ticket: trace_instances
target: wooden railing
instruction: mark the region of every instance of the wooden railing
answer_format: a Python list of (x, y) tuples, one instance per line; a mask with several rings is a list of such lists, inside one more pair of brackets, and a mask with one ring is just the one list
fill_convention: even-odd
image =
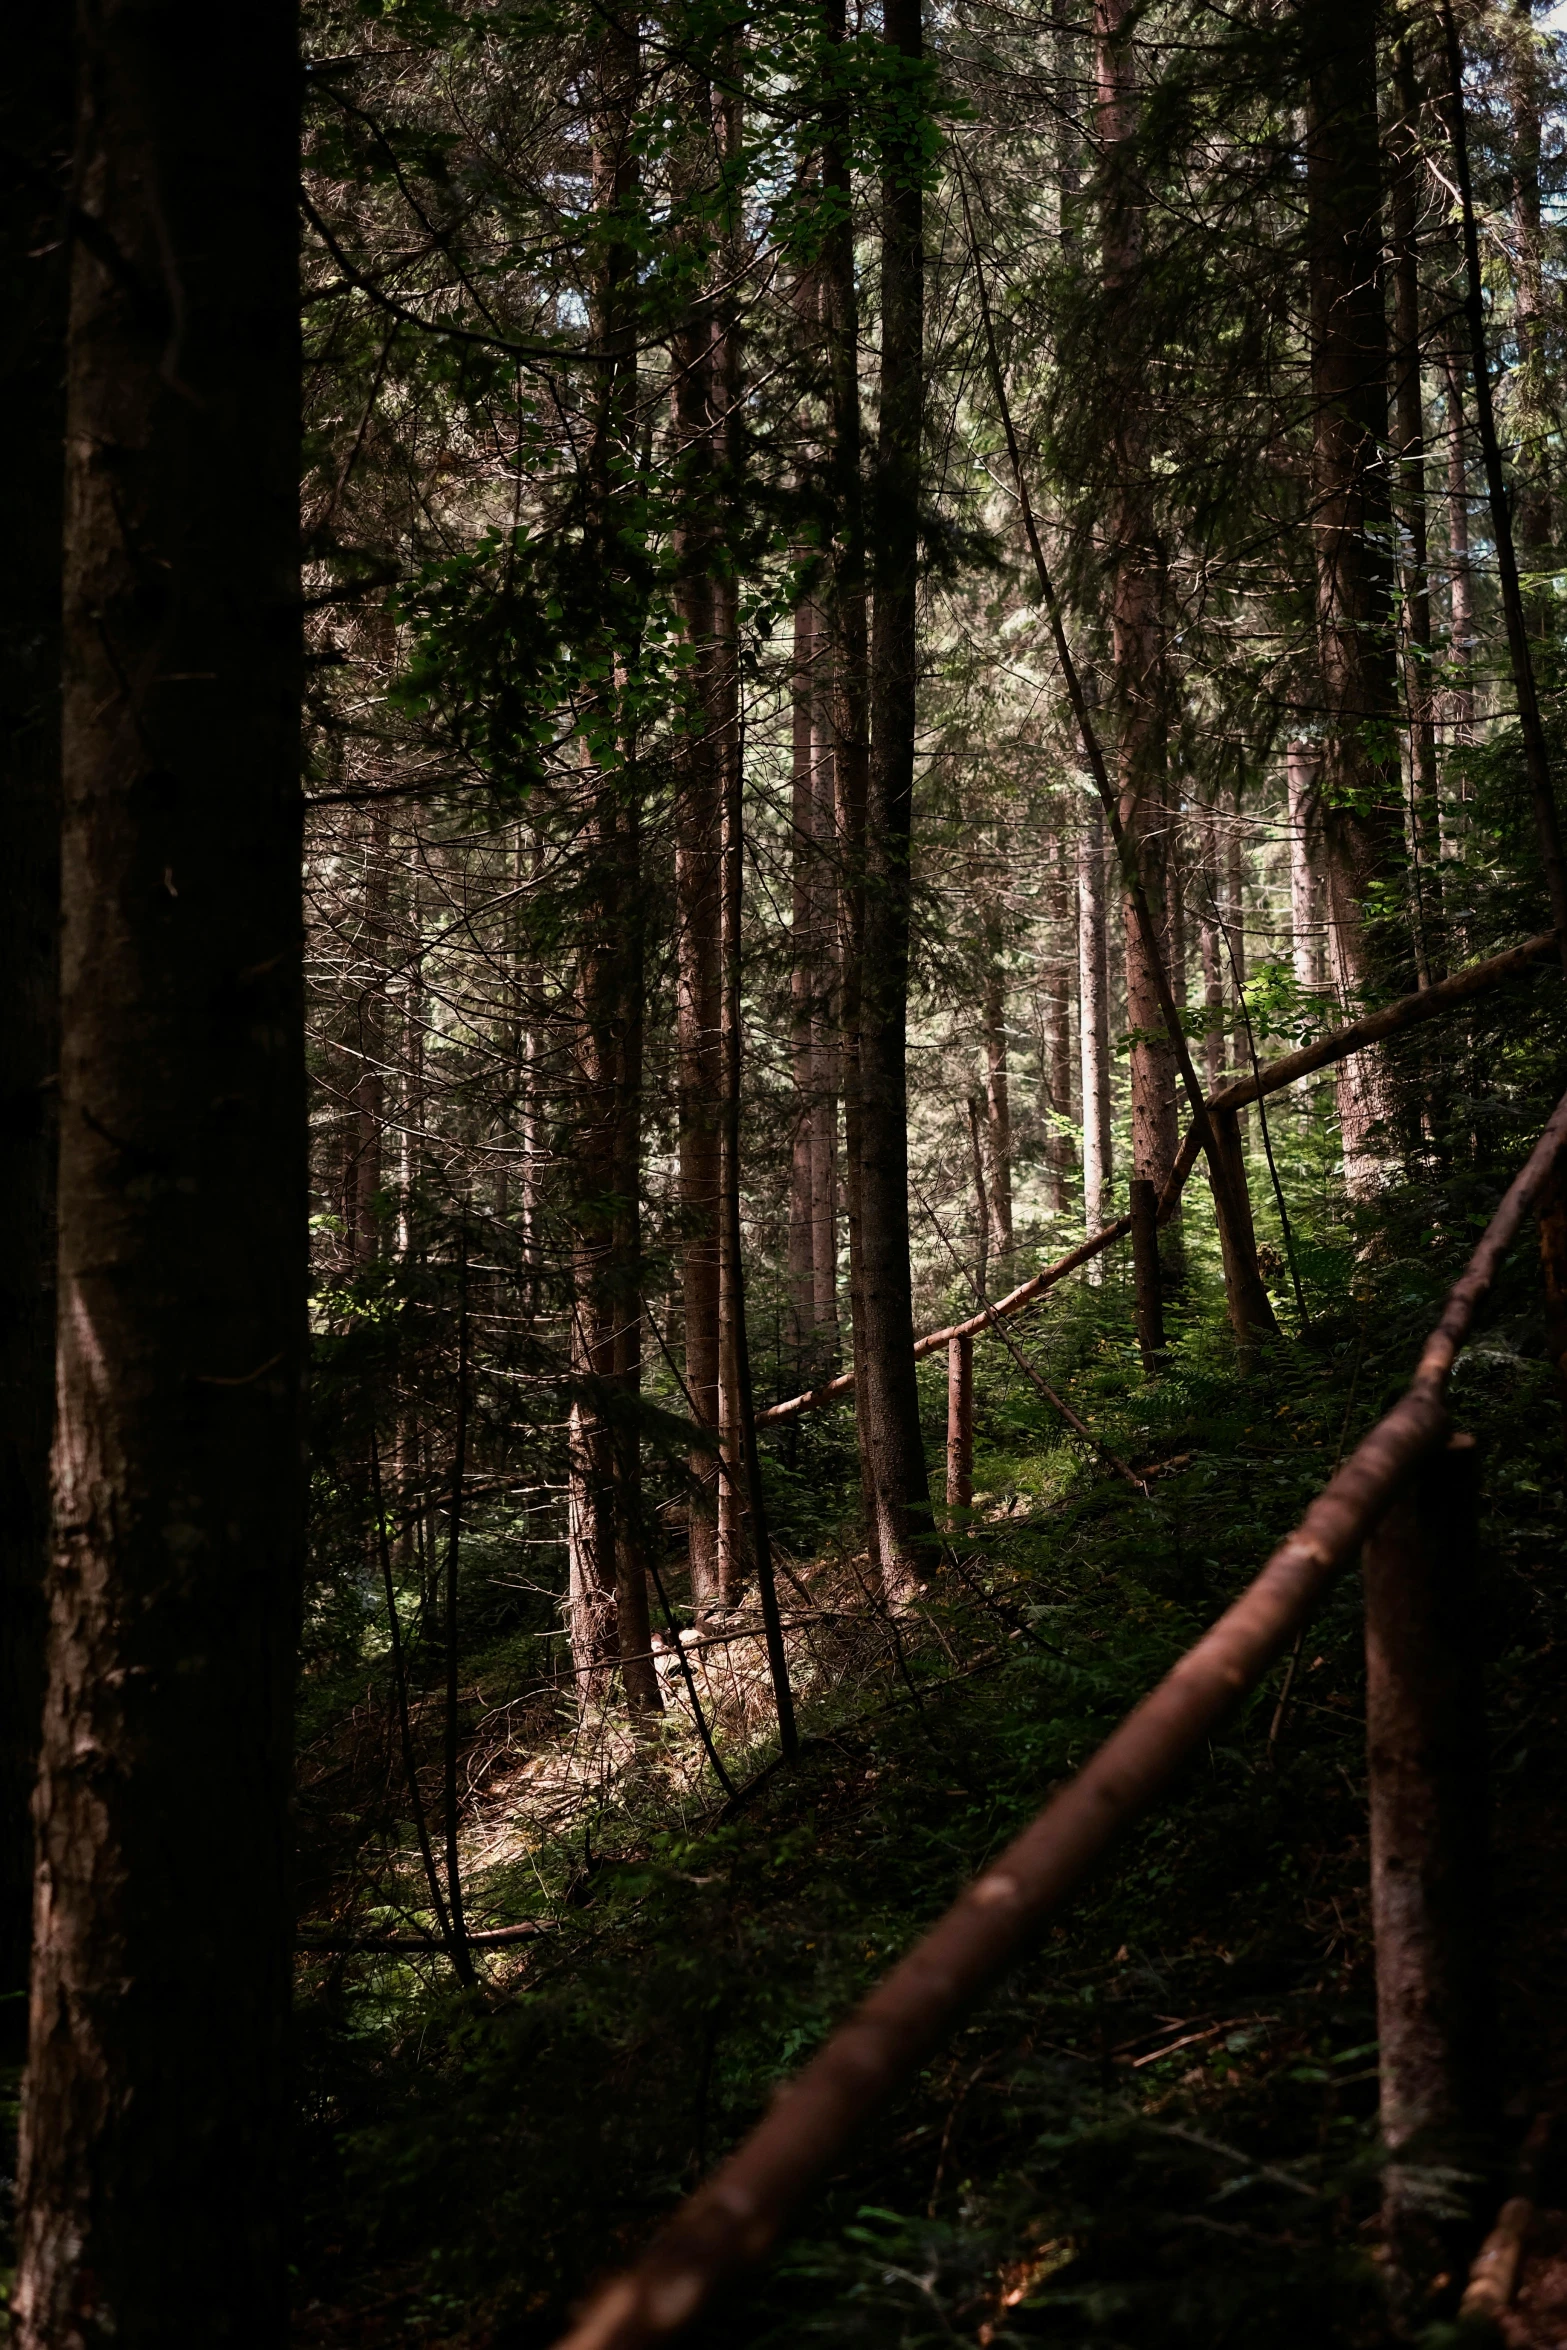
[[(1209, 1098), (1205, 1107), (1224, 1133), (1242, 1108), (1373, 1045), (1444, 1015), (1456, 1005), (1484, 993), (1556, 953), (1557, 935), (1553, 930), (1469, 967), (1430, 987), (1403, 998), (1244, 1077)], [(1045, 1293), (1131, 1233), (1133, 1217), (1126, 1215), (1101, 1228), (1002, 1297), (962, 1320), (915, 1338), (914, 1353), (917, 1360), (971, 1339), (1034, 1304)], [(853, 1393), (852, 1370), (756, 1413), (757, 1427), (783, 1422)], [(1194, 1130), (1187, 1132), (1157, 1205), (1157, 1222), (1168, 1222), (1200, 1154), (1200, 1143)]]
[[(1485, 1827), (1466, 1581), (1474, 1563), (1474, 1443), (1451, 1429), (1444, 1396), (1453, 1364), (1526, 1217), (1541, 1206), (1553, 1355), (1567, 1320), (1561, 1288), (1567, 1233), (1560, 1168), (1567, 1149), (1567, 1097), (1563, 1098), (1449, 1296), (1405, 1393), (1373, 1427), (1240, 1597), (840, 2027), (735, 2152), (680, 2209), (640, 2261), (600, 2289), (559, 2350), (635, 2350), (677, 2336), (725, 2281), (763, 2259), (804, 2199), (831, 2172), (856, 2129), (908, 2078), (962, 2013), (1009, 1966), (1127, 1826), (1147, 1814), (1190, 1758), (1305, 1626), (1334, 1579), (1366, 1548), (1369, 1782), (1384, 2141), (1389, 2152), (1387, 2214), (1395, 2267), (1418, 2204), (1400, 2193), (1401, 2170), (1462, 2123), (1472, 2097), (1480, 1903), (1474, 1896)], [(1513, 967), (1550, 947), (1539, 940), (1506, 959)]]

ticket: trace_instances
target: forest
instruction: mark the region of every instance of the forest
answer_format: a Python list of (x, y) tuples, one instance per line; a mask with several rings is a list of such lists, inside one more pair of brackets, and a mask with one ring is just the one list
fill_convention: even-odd
[(1567, 994), (1567, 24), (1545, 0), (851, 0), (38, 0), (15, 17), (0, 95), (0, 1005), (0, 2296), (16, 2350), (729, 2350), (1317, 2350), (1567, 2341)]

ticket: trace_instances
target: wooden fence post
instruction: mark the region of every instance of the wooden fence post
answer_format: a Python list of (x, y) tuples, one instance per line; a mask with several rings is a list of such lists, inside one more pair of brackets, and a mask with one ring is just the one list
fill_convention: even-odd
[(947, 1503), (950, 1508), (967, 1508), (972, 1504), (973, 1434), (973, 1338), (968, 1335), (954, 1335), (948, 1342)]
[(1375, 1937), (1387, 2282), (1397, 2313), (1411, 2321), (1422, 2313), (1435, 2275), (1452, 2267), (1453, 2236), (1466, 2222), (1463, 2173), (1474, 2174), (1490, 2097), (1492, 2028), (1487, 1916), (1487, 1773), (1474, 1589), (1477, 1536), (1478, 1466), (1474, 1438), (1460, 1433), (1425, 1457), (1364, 1547), (1372, 1911)]
[(1157, 1213), (1159, 1189), (1150, 1178), (1134, 1177), (1130, 1184), (1131, 1235), (1133, 1248), (1136, 1328), (1145, 1376), (1153, 1378), (1162, 1366), (1166, 1348), (1161, 1271), (1159, 1259)]
[(1567, 1435), (1567, 1191), (1562, 1160), (1558, 1160), (1543, 1190), (1538, 1211), (1540, 1244), (1545, 1297), (1547, 1346), (1564, 1415), (1564, 1435)]

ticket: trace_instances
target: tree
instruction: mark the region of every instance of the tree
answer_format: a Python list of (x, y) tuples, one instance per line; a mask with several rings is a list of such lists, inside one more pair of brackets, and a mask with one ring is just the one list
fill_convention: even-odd
[[(1382, 169), (1377, 114), (1375, 13), (1335, 0), (1306, 27), (1310, 91), (1306, 157), (1310, 359), (1313, 396), (1312, 503), (1316, 555), (1318, 651), (1327, 727), (1320, 784), (1334, 978), (1342, 998), (1353, 1003), (1364, 991), (1396, 992), (1407, 958), (1406, 938), (1388, 903), (1388, 891), (1403, 892), (1402, 790), (1397, 749), (1389, 505), (1382, 452), (1387, 444), (1387, 332), (1380, 270)], [(1376, 1059), (1340, 1065), (1338, 1090), (1346, 1179), (1352, 1192), (1363, 1195), (1380, 1181), (1383, 1130), (1394, 1110)]]
[(874, 1536), (888, 1588), (906, 1588), (916, 1571), (932, 1517), (914, 1374), (909, 1244), (906, 1039), (918, 653), (916, 629), (923, 394), (925, 85), (920, 0), (890, 0), (884, 19), (892, 98), (881, 158), (881, 396), (871, 524), (875, 589), (870, 665), (871, 752), (866, 803), (861, 976), (858, 1033), (860, 1279), (854, 1344), (864, 1363), (861, 1436), (874, 1497)]
[(113, 5), (83, 13), (68, 393), (59, 1225), (60, 1401), (31, 2038), (23, 2123), (17, 2340), (25, 2345), (277, 2344), (285, 2331), (281, 2184), (290, 1970), (290, 1724), (302, 1533), (300, 1388), (305, 1332), (305, 1106), (302, 1044), (296, 18), (279, 0), (243, 0), (220, 17), (177, 0), (151, 11)]
[[(59, 621), (64, 439), (64, 345), (69, 245), (62, 232), (71, 111), (71, 43), (64, 15), (43, 9), (20, 26), (0, 107), (0, 138), (17, 163), (0, 211), (0, 262), (10, 323), (0, 384), (14, 449), (0, 489), (0, 518), (10, 556), (0, 576), (0, 730), (6, 745), (0, 890), (0, 995), (10, 1009), (0, 1031), (0, 1536), (0, 1994), (26, 1990), (33, 1866), (30, 1813), (42, 1717), (49, 1452), (54, 1396), (54, 1089), (57, 1064), (57, 925), (59, 905)], [(3, 2013), (19, 2028), (24, 2009), (15, 1997)]]

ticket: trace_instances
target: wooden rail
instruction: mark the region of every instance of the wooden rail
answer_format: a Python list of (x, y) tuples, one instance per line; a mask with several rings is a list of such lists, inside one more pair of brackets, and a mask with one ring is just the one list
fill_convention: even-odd
[[(1302, 1629), (1331, 1584), (1451, 1435), (1444, 1400), (1450, 1370), (1507, 1252), (1567, 1153), (1567, 1096), (1497, 1210), (1425, 1345), (1409, 1388), (1367, 1435), (1239, 1598), (823, 2046), (738, 2149), (682, 2207), (639, 2262), (604, 2286), (563, 2340), (559, 2350), (640, 2350), (679, 2334), (726, 2280), (763, 2259), (801, 2202), (835, 2167), (855, 2130), (907, 2079), (968, 2005), (999, 1977), (1128, 1825), (1145, 1815), (1203, 1743)], [(1441, 2113), (1447, 2053), (1415, 2050), (1398, 2042), (1392, 2088), (1384, 2055), (1384, 2125), (1395, 2097), (1409, 2146)], [(1417, 1867), (1421, 1887), (1386, 1954), (1379, 1945), (1379, 2005), (1387, 2012), (1385, 1976), (1409, 1990), (1441, 1929), (1440, 1904), (1424, 1890), (1455, 1875)], [(1372, 1752), (1373, 1852), (1399, 1829), (1398, 1793), (1427, 1724), (1419, 1702), (1407, 1708), (1383, 1753)], [(1419, 1533), (1404, 1526), (1385, 1547), (1379, 1586), (1402, 1616), (1422, 1602)], [(1376, 1668), (1397, 1696), (1398, 1656), (1389, 1649)], [(1394, 1869), (1409, 1871), (1407, 1852), (1392, 1855)]]
[[(1553, 930), (1464, 969), (1435, 985), (1403, 998), (1268, 1065), (1211, 1096), (1207, 1109), (1227, 1124), (1243, 1107), (1390, 1037), (1430, 1021), (1556, 953), (1557, 935)], [(954, 1339), (978, 1337), (998, 1319), (1020, 1313), (1058, 1283), (1132, 1232), (1132, 1218), (1127, 1214), (1098, 1230), (995, 1302), (967, 1318), (915, 1339), (915, 1360), (946, 1350)], [(756, 1413), (757, 1426), (781, 1423), (853, 1392), (853, 1370)], [(1158, 1222), (1169, 1221), (1202, 1148), (1194, 1128), (1186, 1134), (1158, 1204)]]

